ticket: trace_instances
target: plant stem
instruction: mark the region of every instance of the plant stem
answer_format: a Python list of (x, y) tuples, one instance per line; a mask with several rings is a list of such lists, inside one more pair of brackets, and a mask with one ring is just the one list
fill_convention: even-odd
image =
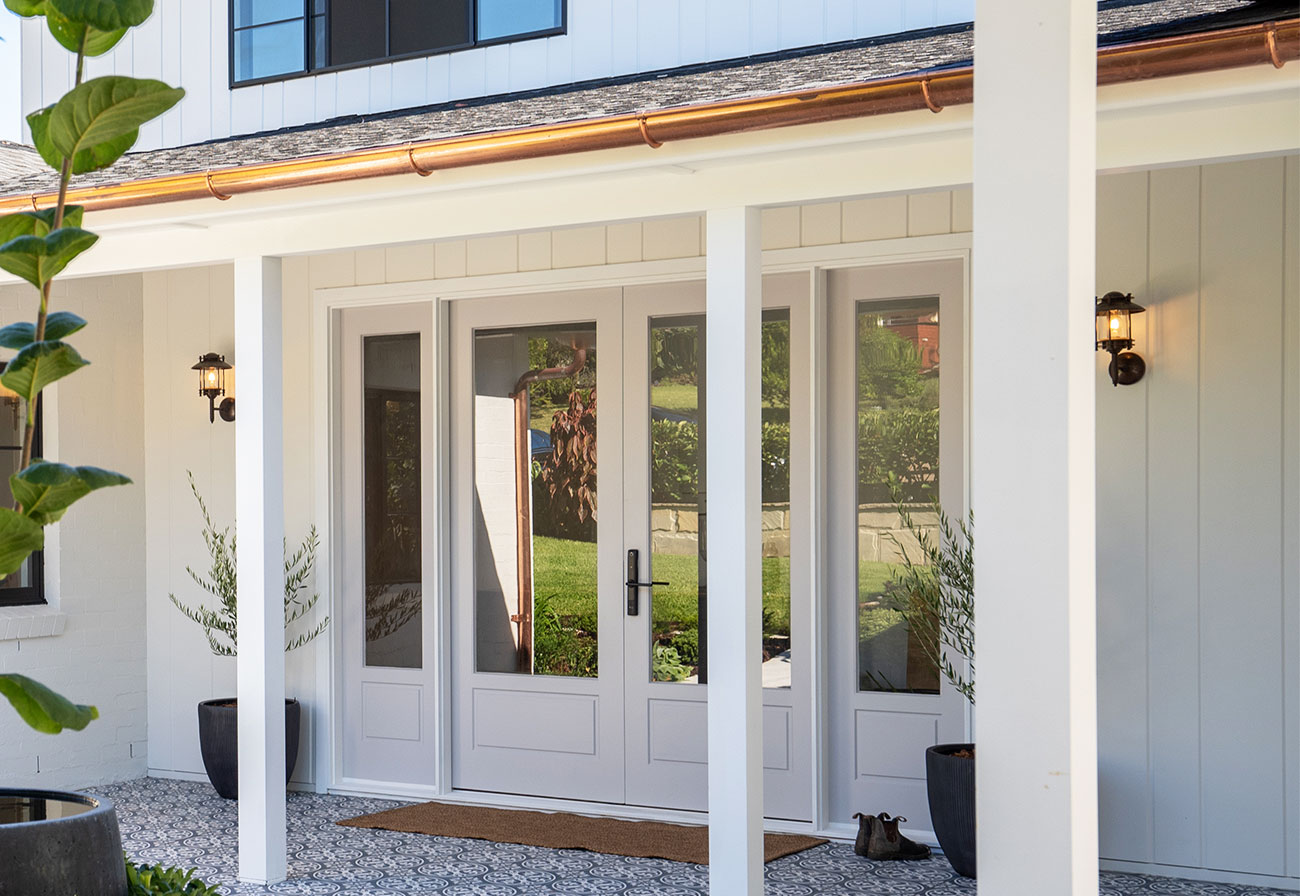
[[(68, 186), (70, 181), (73, 158), (65, 156), (61, 167), (59, 190), (51, 232), (60, 229), (64, 220)], [(31, 463), (34, 445), (36, 406), (39, 396), (39, 392), (27, 405), (27, 410), (22, 452), (19, 469), (26, 469)], [(35, 328), (35, 342), (44, 342), (52, 281), (46, 281), (40, 291), (40, 300)], [(77, 56), (74, 89), (82, 83), (84, 71), (85, 45), (89, 29), (84, 28)], [(17, 505), (20, 512), (22, 505)]]

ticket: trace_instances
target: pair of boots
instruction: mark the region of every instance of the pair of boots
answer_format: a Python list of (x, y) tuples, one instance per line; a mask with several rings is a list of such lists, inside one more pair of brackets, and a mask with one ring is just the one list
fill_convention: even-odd
[(874, 860), (910, 860), (927, 858), (932, 854), (929, 847), (915, 842), (901, 834), (898, 829), (899, 823), (908, 820), (903, 817), (892, 817), (883, 811), (877, 816), (855, 813), (853, 817), (859, 820), (859, 829), (854, 848), (855, 854)]

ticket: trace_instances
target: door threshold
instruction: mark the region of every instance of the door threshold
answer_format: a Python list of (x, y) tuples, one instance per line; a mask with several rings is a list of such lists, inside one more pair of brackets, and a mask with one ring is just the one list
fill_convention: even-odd
[[(439, 793), (434, 788), (372, 781), (346, 780), (343, 785), (328, 789), (333, 794), (374, 798), (416, 799), (485, 807), (550, 812), (568, 812), (581, 815), (699, 826), (708, 825), (708, 813), (704, 811), (686, 810), (598, 802), (460, 789)], [(764, 830), (777, 833), (793, 833), (820, 836), (830, 839), (846, 839), (842, 830), (816, 830), (811, 822), (774, 818), (764, 818)]]

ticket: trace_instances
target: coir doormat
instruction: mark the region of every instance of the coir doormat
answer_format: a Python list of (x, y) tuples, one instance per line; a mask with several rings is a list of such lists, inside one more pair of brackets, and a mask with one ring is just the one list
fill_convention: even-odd
[[(699, 864), (708, 864), (708, 827), (591, 817), (562, 812), (552, 813), (481, 807), (434, 802), (428, 802), (378, 812), (336, 822), (345, 826), (474, 839), (560, 849), (579, 849), (616, 855), (662, 859)], [(829, 842), (822, 838), (794, 834), (768, 833), (764, 834), (764, 857), (768, 862)]]

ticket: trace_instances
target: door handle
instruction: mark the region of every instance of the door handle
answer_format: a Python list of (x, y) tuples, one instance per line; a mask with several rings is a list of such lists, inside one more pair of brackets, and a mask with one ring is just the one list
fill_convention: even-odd
[(639, 614), (639, 590), (644, 587), (659, 586), (667, 586), (669, 582), (661, 581), (639, 582), (639, 550), (630, 548), (627, 552), (627, 579), (625, 583), (627, 591), (627, 615), (635, 616)]

